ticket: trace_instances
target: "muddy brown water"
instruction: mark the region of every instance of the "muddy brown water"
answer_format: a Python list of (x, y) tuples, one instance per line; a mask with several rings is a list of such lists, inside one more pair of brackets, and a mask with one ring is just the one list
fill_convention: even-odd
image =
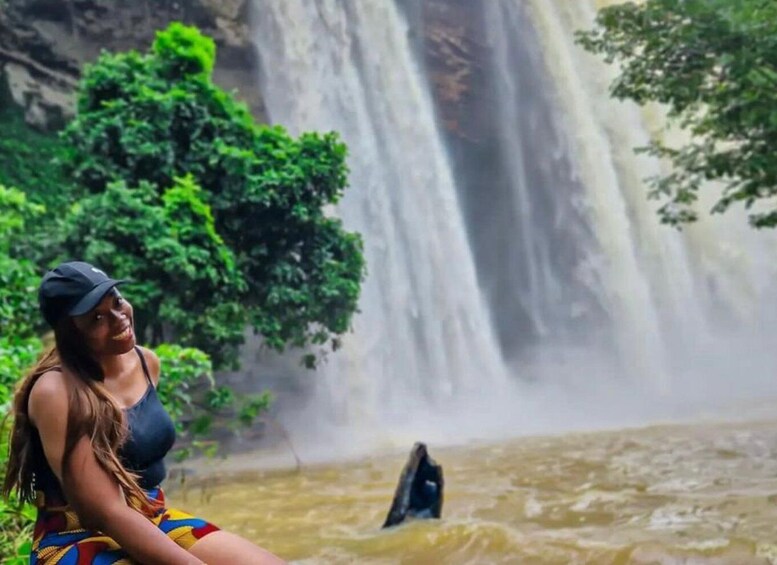
[(379, 528), (388, 510), (405, 457), (404, 452), (287, 470), (259, 470), (230, 473), (223, 470), (169, 489), (173, 503), (253, 540), (295, 563), (429, 564), (562, 564), (575, 563), (608, 564), (722, 564), (777, 563), (777, 420), (750, 423), (659, 426), (638, 429), (517, 439), (504, 442), (429, 449), (444, 468), (446, 481), (443, 520), (410, 523), (384, 532)]

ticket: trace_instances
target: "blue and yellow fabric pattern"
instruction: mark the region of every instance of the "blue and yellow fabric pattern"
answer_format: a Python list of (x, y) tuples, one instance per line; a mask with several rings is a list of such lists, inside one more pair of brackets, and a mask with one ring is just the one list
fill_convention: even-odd
[[(133, 561), (119, 546), (113, 539), (98, 532), (83, 528), (76, 514), (68, 504), (56, 505), (57, 500), (47, 500), (45, 507), (39, 508), (34, 531), (32, 551), (30, 565), (134, 565)], [(165, 507), (165, 498), (161, 487), (146, 491), (149, 498), (158, 502), (161, 507), (150, 520), (171, 539), (185, 549), (190, 549), (200, 538), (220, 529), (205, 521), (178, 510)]]

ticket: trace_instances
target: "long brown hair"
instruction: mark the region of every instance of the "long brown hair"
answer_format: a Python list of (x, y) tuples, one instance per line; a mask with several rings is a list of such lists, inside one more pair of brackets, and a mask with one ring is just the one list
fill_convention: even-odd
[(117, 481), (129, 503), (142, 512), (153, 512), (156, 508), (138, 484), (136, 476), (126, 470), (117, 455), (119, 449), (127, 438), (127, 423), (123, 411), (103, 384), (104, 376), (102, 368), (90, 353), (80, 332), (71, 318), (66, 315), (54, 329), (55, 344), (47, 349), (19, 385), (14, 396), (12, 414), (14, 419), (10, 440), (10, 454), (2, 491), (7, 498), (14, 490), (23, 501), (32, 502), (35, 497), (35, 473), (45, 461), (38, 432), (29, 419), (28, 403), (31, 390), (39, 377), (45, 373), (60, 366), (68, 370), (75, 378), (69, 392), (69, 409), (67, 421), (66, 439), (62, 463), (63, 477), (67, 471), (68, 462), (76, 443), (84, 436), (88, 437), (100, 465)]

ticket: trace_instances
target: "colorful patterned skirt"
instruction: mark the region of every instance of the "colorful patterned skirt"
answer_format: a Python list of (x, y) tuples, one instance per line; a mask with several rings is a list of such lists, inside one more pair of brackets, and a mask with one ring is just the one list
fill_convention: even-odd
[[(65, 504), (57, 506), (55, 500), (47, 500), (45, 507), (39, 508), (35, 526), (30, 565), (130, 565), (134, 563), (113, 539), (93, 530), (87, 530), (82, 527), (76, 514), (71, 507)], [(185, 549), (189, 549), (197, 541), (212, 532), (219, 531), (217, 527), (203, 520), (177, 510), (165, 507), (165, 498), (161, 487), (147, 491), (149, 498), (160, 502), (160, 508), (151, 521), (171, 539)]]

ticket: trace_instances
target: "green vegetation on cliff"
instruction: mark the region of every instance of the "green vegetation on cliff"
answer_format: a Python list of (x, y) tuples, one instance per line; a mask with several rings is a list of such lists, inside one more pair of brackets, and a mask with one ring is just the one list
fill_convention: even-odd
[(45, 204), (54, 209), (59, 209), (68, 203), (72, 195), (72, 184), (62, 171), (61, 162), (66, 151), (66, 143), (55, 133), (39, 132), (25, 123), (23, 111), (13, 103), (5, 81), (0, 80), (0, 184), (16, 187), (26, 193), (32, 201)]
[[(23, 370), (34, 362), (42, 347), (38, 335), (40, 328), (36, 323), (40, 318), (37, 312), (36, 288), (39, 280), (35, 265), (27, 259), (14, 255), (13, 250), (44, 211), (42, 206), (31, 203), (24, 193), (0, 185), (0, 250), (0, 475), (4, 476), (5, 468), (8, 458), (8, 443), (11, 421), (7, 417), (15, 385)], [(31, 506), (22, 504), (16, 499), (5, 501), (0, 498), (0, 555), (15, 565), (26, 563), (25, 555), (29, 554), (32, 532), (31, 521), (36, 513)]]

